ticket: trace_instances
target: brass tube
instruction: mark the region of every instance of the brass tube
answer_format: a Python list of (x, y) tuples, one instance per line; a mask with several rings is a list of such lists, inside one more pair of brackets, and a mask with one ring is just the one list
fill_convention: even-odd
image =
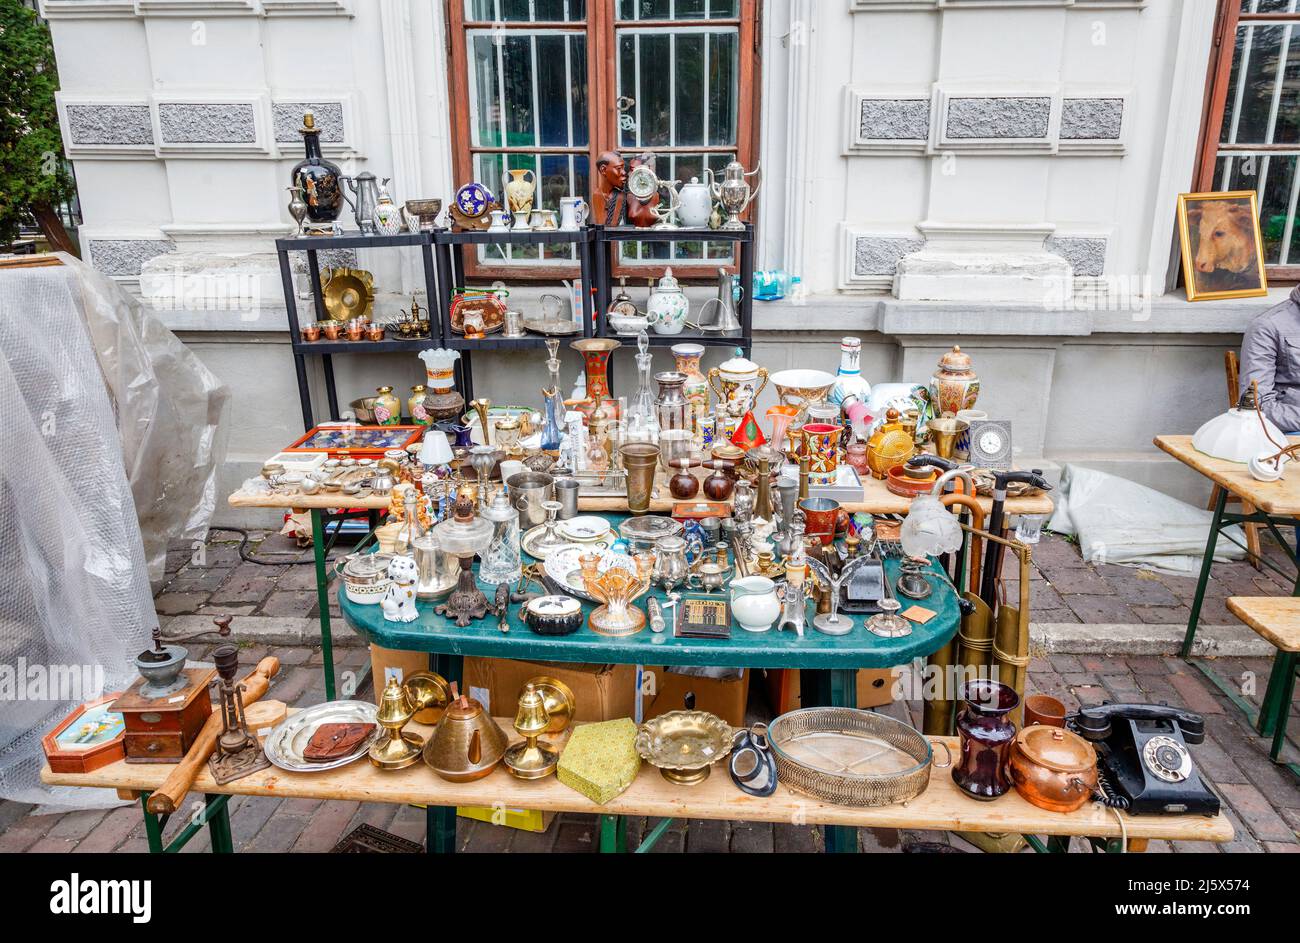
[[(978, 502), (973, 496), (957, 493), (943, 495), (940, 501), (946, 507), (957, 505), (970, 510), (973, 530), (978, 531), (982, 530), (984, 525), (984, 512)], [(980, 588), (976, 585), (981, 569), (981, 544), (976, 540), (971, 540), (971, 545), (965, 587), (977, 593)]]

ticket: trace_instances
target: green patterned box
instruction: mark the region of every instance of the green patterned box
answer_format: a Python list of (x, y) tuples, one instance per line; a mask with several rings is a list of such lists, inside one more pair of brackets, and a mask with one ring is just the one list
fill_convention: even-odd
[(606, 803), (627, 789), (638, 774), (641, 761), (634, 747), (637, 728), (630, 718), (580, 725), (574, 729), (560, 757), (557, 775), (559, 781), (599, 804)]

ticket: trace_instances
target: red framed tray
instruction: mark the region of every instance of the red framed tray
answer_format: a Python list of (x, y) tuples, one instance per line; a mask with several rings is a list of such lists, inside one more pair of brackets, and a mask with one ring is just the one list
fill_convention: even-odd
[[(124, 726), (121, 714), (102, 709), (119, 699), (122, 692), (113, 692), (99, 699), (80, 705), (51, 731), (42, 738), (42, 744), (51, 772), (85, 774), (124, 758)], [(81, 744), (73, 742), (79, 723), (97, 723), (104, 718), (117, 718), (110, 727), (93, 735), (89, 742)]]
[(426, 427), (422, 425), (361, 425), (357, 424), (335, 425), (324, 424), (314, 427), (282, 451), (286, 452), (317, 453), (323, 452), (338, 458), (382, 458), (385, 451), (392, 449), (402, 449), (419, 440)]

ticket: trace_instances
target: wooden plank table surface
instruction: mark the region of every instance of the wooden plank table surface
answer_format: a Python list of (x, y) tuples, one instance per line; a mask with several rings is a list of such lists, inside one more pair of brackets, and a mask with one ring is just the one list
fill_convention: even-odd
[[(1191, 435), (1161, 435), (1154, 438), (1154, 444), (1160, 449), (1261, 511), (1271, 515), (1285, 517), (1300, 516), (1300, 477), (1294, 471), (1276, 482), (1262, 482), (1255, 479), (1249, 472), (1245, 464), (1214, 458), (1193, 448)], [(1287, 440), (1292, 444), (1300, 442), (1300, 437)]]
[[(229, 496), (228, 505), (237, 508), (276, 508), (300, 510), (342, 508), (386, 509), (390, 505), (388, 496), (349, 497), (338, 493), (253, 495), (237, 491)], [(862, 501), (841, 503), (845, 511), (878, 514), (907, 514), (912, 499), (890, 493), (884, 481), (870, 478), (864, 484)], [(1053, 513), (1054, 504), (1049, 494), (1036, 494), (1022, 497), (1009, 497), (1005, 504), (1005, 513), (1009, 515), (1029, 514), (1046, 515)], [(580, 510), (600, 512), (627, 512), (626, 498), (621, 497), (580, 497)], [(655, 494), (649, 508), (652, 513), (669, 513), (678, 501), (669, 497), (662, 475), (657, 481)], [(976, 496), (986, 515), (990, 512), (992, 501), (990, 497)]]
[[(767, 799), (748, 796), (733, 786), (723, 763), (715, 764), (707, 781), (691, 787), (667, 783), (656, 768), (644, 763), (633, 785), (605, 805), (597, 805), (551, 776), (539, 781), (519, 781), (500, 766), (483, 780), (466, 783), (445, 782), (421, 763), (400, 771), (382, 771), (363, 759), (341, 768), (317, 773), (291, 773), (272, 767), (223, 786), (215, 784), (205, 764), (191, 791), (202, 793), (450, 806), (492, 806), (613, 815), (713, 819), (859, 827), (970, 831), (1106, 838), (1118, 838), (1229, 842), (1235, 832), (1226, 816), (1130, 816), (1122, 812), (1123, 830), (1115, 812), (1092, 802), (1070, 814), (1049, 812), (1031, 805), (1013, 791), (993, 802), (974, 801), (958, 791), (947, 768), (932, 768), (928, 790), (908, 802), (873, 808), (856, 808), (820, 802), (781, 786)], [(172, 768), (170, 764), (129, 764), (119, 761), (87, 774), (54, 773), (45, 765), (40, 776), (46, 784), (104, 788), (127, 792), (151, 791), (161, 785)], [(405, 729), (426, 738), (432, 728), (412, 722)], [(498, 718), (499, 725), (516, 741), (511, 719)], [(929, 738), (947, 745), (956, 757), (957, 738)], [(936, 749), (936, 758), (943, 761), (944, 749)]]
[(1262, 637), (1281, 650), (1287, 652), (1300, 652), (1300, 597), (1245, 597), (1235, 596), (1227, 598), (1226, 603), (1228, 609)]

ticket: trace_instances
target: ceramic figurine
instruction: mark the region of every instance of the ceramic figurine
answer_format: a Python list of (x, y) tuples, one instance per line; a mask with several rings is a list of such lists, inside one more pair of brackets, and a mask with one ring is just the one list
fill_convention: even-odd
[(385, 621), (408, 623), (419, 617), (416, 602), (416, 583), (418, 575), (418, 569), (413, 558), (408, 556), (395, 556), (388, 566), (387, 575), (392, 582), (380, 604)]
[(302, 191), (303, 199), (307, 206), (306, 217), (311, 223), (332, 223), (336, 221), (342, 209), (344, 197), (341, 180), (342, 176), (339, 167), (322, 156), (319, 137), (320, 133), (314, 122), (314, 114), (309, 111), (304, 114), (302, 126), (299, 130), (303, 137), (306, 157), (292, 168), (291, 183)]

